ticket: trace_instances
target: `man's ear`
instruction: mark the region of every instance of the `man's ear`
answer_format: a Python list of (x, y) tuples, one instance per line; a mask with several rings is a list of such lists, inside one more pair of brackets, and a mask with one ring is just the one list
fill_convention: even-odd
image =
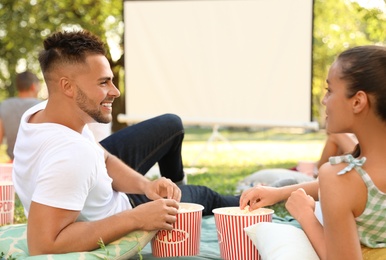
[(69, 78), (65, 77), (61, 77), (59, 82), (61, 91), (67, 96), (72, 97), (73, 97), (74, 93), (74, 88), (73, 84)]
[(363, 111), (363, 109), (369, 105), (369, 98), (367, 94), (363, 91), (358, 91), (354, 96), (352, 99), (352, 105), (354, 114), (355, 113), (359, 113)]

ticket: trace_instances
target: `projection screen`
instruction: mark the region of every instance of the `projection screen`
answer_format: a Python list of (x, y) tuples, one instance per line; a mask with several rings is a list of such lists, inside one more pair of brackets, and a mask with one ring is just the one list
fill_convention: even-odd
[(318, 123), (312, 122), (311, 105), (313, 0), (197, 0), (183, 1), (124, 1), (124, 26), (125, 88), (126, 114), (118, 117), (120, 122), (136, 122), (165, 113), (174, 113), (180, 116), (185, 124), (204, 125), (318, 128)]

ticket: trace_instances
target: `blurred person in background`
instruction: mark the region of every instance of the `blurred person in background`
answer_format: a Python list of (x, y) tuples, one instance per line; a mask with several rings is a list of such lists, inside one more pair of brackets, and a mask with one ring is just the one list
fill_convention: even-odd
[(40, 82), (37, 76), (29, 71), (26, 71), (16, 75), (15, 84), (17, 92), (17, 96), (9, 98), (3, 101), (0, 105), (0, 143), (2, 143), (4, 139), (6, 139), (7, 149), (6, 151), (11, 161), (14, 159), (13, 151), (20, 122), (21, 117), (26, 110), (40, 102), (41, 100), (38, 99), (38, 94), (40, 90)]

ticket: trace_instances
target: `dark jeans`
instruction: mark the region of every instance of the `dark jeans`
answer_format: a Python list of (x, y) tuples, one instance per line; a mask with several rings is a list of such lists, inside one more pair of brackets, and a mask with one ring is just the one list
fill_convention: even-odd
[[(102, 146), (112, 154), (118, 157), (128, 165), (143, 175), (154, 165), (158, 163), (161, 175), (175, 182), (181, 181), (184, 177), (183, 165), (181, 153), (182, 143), (184, 136), (184, 129), (181, 120), (178, 116), (171, 114), (165, 114), (125, 128), (111, 135), (100, 142)], [(180, 187), (182, 194), (181, 202), (188, 202), (200, 204), (204, 206), (203, 216), (212, 214), (212, 209), (220, 207), (239, 206), (239, 196), (223, 196), (205, 186), (189, 185), (181, 185)], [(144, 195), (132, 194), (128, 194), (133, 206), (150, 201)]]

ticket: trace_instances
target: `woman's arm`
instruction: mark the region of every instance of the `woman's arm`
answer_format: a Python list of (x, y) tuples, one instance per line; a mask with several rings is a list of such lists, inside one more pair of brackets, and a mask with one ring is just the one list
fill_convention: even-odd
[(292, 193), (286, 203), (286, 208), (290, 213), (300, 224), (314, 248), (317, 253), (321, 259), (325, 259), (325, 249), (324, 232), (323, 227), (320, 223), (316, 217), (314, 213), (315, 209), (315, 202), (313, 198), (309, 195), (301, 188)]
[(364, 207), (366, 201), (366, 189), (363, 182), (357, 173), (353, 170), (343, 175), (336, 174), (347, 165), (345, 164), (334, 165), (324, 164), (320, 170), (319, 184), (320, 186), (320, 198), (323, 217), (325, 240), (325, 252), (322, 259), (362, 259), (362, 257), (355, 219), (355, 211), (360, 204)]
[(319, 169), (324, 163), (328, 162), (329, 158), (332, 156), (336, 156), (341, 155), (352, 152), (354, 150), (356, 143), (357, 145), (357, 140), (350, 135), (352, 134), (345, 133), (341, 133), (339, 134), (328, 134), (327, 139), (320, 158), (317, 164), (317, 168)]
[(318, 190), (319, 184), (317, 180), (313, 181), (293, 185), (285, 186), (278, 188), (266, 186), (256, 186), (247, 190), (243, 192), (240, 198), (240, 208), (243, 209), (248, 205), (250, 206), (249, 209), (252, 210), (262, 207), (272, 205), (281, 201), (287, 200), (291, 194), (293, 192), (301, 188), (309, 195), (313, 197), (316, 200), (318, 200)]

